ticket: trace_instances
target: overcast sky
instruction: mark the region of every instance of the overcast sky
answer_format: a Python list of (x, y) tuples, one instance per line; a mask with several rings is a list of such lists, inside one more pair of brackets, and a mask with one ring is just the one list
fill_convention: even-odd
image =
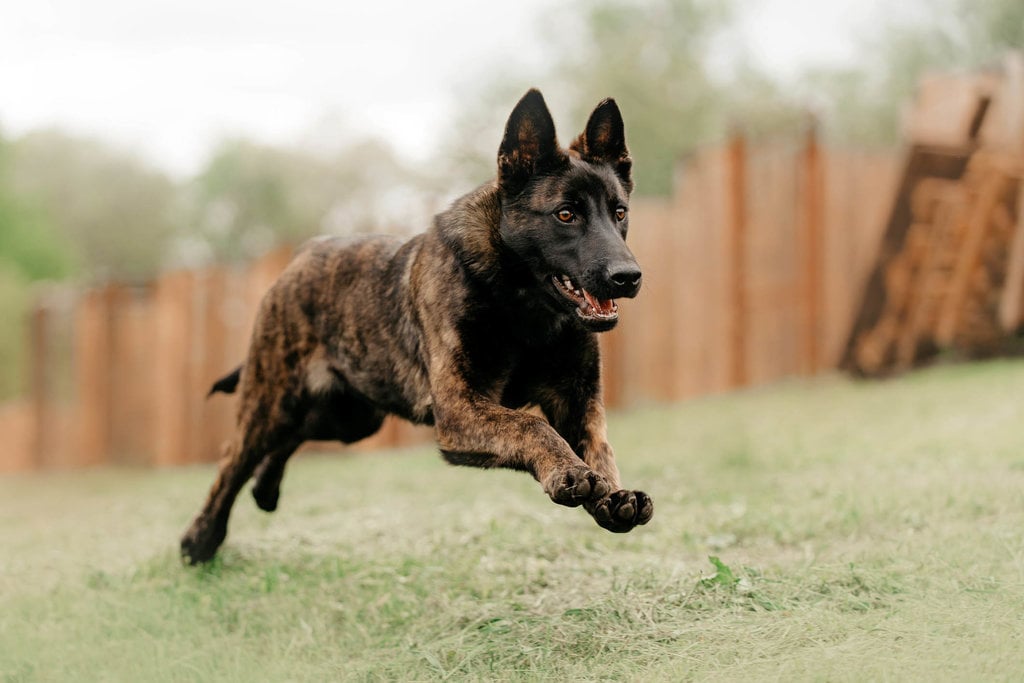
[[(458, 88), (463, 92), (486, 74), (485, 65), (501, 63), (512, 70), (538, 64), (546, 56), (535, 30), (540, 15), (560, 4), (555, 0), (519, 0), (498, 5), (477, 0), (436, 0), (424, 3), (390, 0), (353, 3), (346, 0), (30, 0), (5, 0), (0, 14), (0, 131), (14, 136), (36, 127), (55, 125), (127, 146), (172, 173), (185, 176), (199, 169), (213, 145), (226, 135), (241, 135), (272, 143), (293, 143), (324, 118), (345, 123), (350, 135), (378, 134), (390, 140), (402, 154), (421, 159), (433, 150)], [(745, 0), (739, 39), (765, 69), (789, 75), (806, 65), (850, 60), (854, 38), (882, 8), (880, 0)]]

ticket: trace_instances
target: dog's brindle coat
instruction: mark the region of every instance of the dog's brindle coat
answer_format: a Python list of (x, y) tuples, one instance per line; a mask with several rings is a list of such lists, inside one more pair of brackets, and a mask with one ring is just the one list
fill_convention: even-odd
[[(618, 471), (606, 435), (596, 332), (612, 329), (618, 318), (614, 298), (636, 296), (642, 274), (626, 244), (631, 165), (619, 110), (612, 99), (600, 103), (568, 151), (558, 147), (553, 122), (540, 93), (531, 89), (510, 115), (498, 156), (498, 179), (461, 198), (436, 218), (431, 229), (404, 242), (393, 238), (323, 239), (305, 246), (263, 299), (245, 364), (215, 384), (212, 391), (241, 391), (236, 437), (225, 445), (218, 475), (204, 506), (181, 541), (182, 554), (191, 564), (210, 560), (225, 537), (230, 510), (243, 484), (254, 475), (253, 495), (262, 510), (275, 510), (286, 460), (304, 440), (335, 439), (351, 444), (376, 432), (389, 412), (419, 424), (433, 424), (442, 455), (452, 464), (520, 469), (532, 473), (555, 503), (583, 507), (606, 529), (622, 533), (650, 520), (654, 507), (646, 493), (621, 489)], [(521, 408), (538, 405), (546, 419)]]

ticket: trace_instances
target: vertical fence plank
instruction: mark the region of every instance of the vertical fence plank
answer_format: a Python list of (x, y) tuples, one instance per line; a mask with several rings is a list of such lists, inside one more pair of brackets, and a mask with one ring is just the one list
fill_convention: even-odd
[(802, 193), (803, 203), (801, 215), (803, 220), (802, 236), (804, 256), (803, 279), (804, 334), (803, 339), (803, 373), (815, 375), (821, 370), (822, 322), (821, 310), (824, 290), (822, 262), (823, 250), (822, 172), (816, 122), (812, 120), (806, 131), (802, 156)]
[(109, 423), (111, 432), (108, 457), (114, 462), (129, 464), (148, 464), (152, 458), (155, 399), (152, 387), (155, 373), (151, 347), (152, 323), (151, 288), (131, 286), (110, 286), (108, 290), (111, 307), (110, 316), (110, 405)]
[(899, 167), (897, 157), (888, 153), (868, 153), (831, 147), (821, 158), (823, 169), (822, 213), (824, 217), (823, 266), (828, 275), (824, 281), (825, 297), (823, 309), (823, 342), (822, 361), (826, 367), (836, 367), (840, 361), (861, 299), (866, 289), (868, 278), (881, 241), (889, 208), (893, 205)]
[(716, 350), (705, 342), (720, 331), (712, 326), (708, 312), (717, 307), (716, 298), (724, 295), (721, 289), (710, 284), (709, 275), (724, 271), (724, 262), (712, 246), (717, 225), (714, 214), (707, 211), (707, 197), (703, 185), (708, 172), (707, 155), (695, 157), (678, 170), (667, 230), (673, 235), (672, 274), (670, 285), (676, 293), (672, 317), (676, 319), (674, 346), (674, 398), (688, 398), (706, 393), (712, 387), (715, 361), (710, 355), (722, 348), (720, 343)]
[(726, 184), (728, 207), (727, 235), (729, 310), (729, 330), (728, 337), (729, 359), (729, 387), (739, 387), (748, 384), (747, 343), (748, 329), (747, 284), (747, 155), (746, 142), (742, 134), (734, 133), (729, 143)]
[(746, 384), (761, 384), (801, 371), (801, 265), (802, 241), (799, 229), (799, 156), (797, 146), (788, 142), (757, 146), (748, 152), (746, 159), (746, 275), (744, 281), (747, 293), (744, 303), (746, 317), (744, 342), (746, 357)]
[(179, 464), (190, 461), (191, 457), (188, 451), (191, 441), (190, 435), (194, 425), (190, 423), (188, 406), (189, 366), (192, 314), (191, 303), (193, 274), (185, 270), (164, 274), (156, 283), (154, 300), (155, 312), (154, 362), (157, 369), (154, 384), (156, 410), (154, 463), (161, 466)]
[(51, 328), (52, 312), (44, 302), (37, 302), (30, 313), (29, 322), (30, 385), (29, 390), (31, 406), (30, 444), (31, 454), (29, 464), (34, 467), (41, 467), (45, 464), (46, 456), (53, 448), (55, 412), (53, 389), (50, 374), (55, 364), (52, 357)]
[(624, 355), (624, 348), (627, 341), (623, 339), (623, 333), (620, 328), (599, 336), (599, 343), (601, 354), (601, 376), (603, 399), (605, 406), (614, 409), (625, 405), (624, 392), (624, 385), (626, 381), (626, 375)]
[(674, 395), (673, 378), (675, 374), (673, 344), (676, 337), (676, 322), (672, 313), (679, 286), (675, 286), (677, 275), (672, 272), (670, 239), (663, 227), (668, 221), (669, 201), (658, 198), (641, 198), (633, 202), (630, 211), (630, 230), (628, 242), (642, 269), (643, 279), (640, 295), (636, 299), (619, 301), (621, 321), (614, 332), (602, 336), (616, 344), (617, 359), (621, 364), (618, 370), (616, 402), (610, 405), (628, 405), (642, 402), (670, 400)]
[(75, 321), (75, 359), (77, 426), (77, 442), (74, 447), (58, 454), (60, 465), (83, 466), (100, 464), (109, 459), (111, 428), (110, 422), (112, 393), (110, 355), (111, 333), (110, 317), (111, 305), (111, 289), (104, 288), (89, 291), (80, 301)]
[(733, 218), (744, 214), (735, 212), (731, 200), (735, 187), (731, 187), (731, 149), (727, 147), (702, 150), (694, 161), (692, 203), (684, 206), (691, 222), (690, 237), (686, 260), (695, 276), (688, 281), (693, 300), (693, 316), (687, 333), (695, 347), (694, 360), (691, 370), (697, 377), (696, 395), (726, 391), (732, 386), (733, 363), (745, 364), (744, 350), (733, 348), (733, 334), (742, 334), (747, 315), (732, 308), (735, 297), (745, 301), (746, 290), (741, 278), (732, 271), (737, 259), (742, 263), (742, 254), (735, 253), (729, 225)]
[[(194, 463), (210, 460), (210, 453), (207, 449), (208, 429), (206, 422), (206, 396), (208, 392), (207, 370), (209, 358), (218, 354), (215, 336), (211, 336), (210, 325), (215, 321), (217, 304), (214, 297), (219, 296), (219, 291), (211, 292), (211, 284), (216, 288), (216, 270), (208, 268), (194, 273), (191, 283), (191, 294), (188, 299), (189, 331), (186, 352), (186, 377), (182, 401), (186, 407), (187, 419), (190, 426), (184, 462)], [(213, 335), (217, 335), (217, 330), (213, 330)]]
[(220, 395), (206, 396), (210, 386), (218, 379), (232, 370), (242, 360), (232, 351), (231, 344), (234, 323), (231, 313), (236, 294), (232, 291), (234, 282), (229, 269), (216, 267), (206, 270), (204, 280), (203, 335), (202, 342), (205, 349), (200, 374), (199, 386), (193, 388), (198, 393), (191, 398), (201, 408), (200, 419), (200, 439), (196, 452), (197, 459), (205, 461), (215, 460), (219, 454), (221, 445), (229, 436), (237, 403), (237, 397)]
[(0, 474), (38, 469), (39, 465), (35, 458), (34, 443), (34, 410), (31, 402), (23, 400), (12, 400), (0, 404), (0, 432), (4, 439), (3, 447), (0, 451)]

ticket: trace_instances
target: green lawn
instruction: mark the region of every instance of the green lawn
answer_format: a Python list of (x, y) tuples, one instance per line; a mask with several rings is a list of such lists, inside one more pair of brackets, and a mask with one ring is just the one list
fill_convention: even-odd
[(267, 516), (242, 496), (222, 555), (206, 569), (183, 567), (175, 545), (213, 477), (212, 466), (160, 471), (107, 470), (0, 478), (0, 681), (605, 680), (609, 681), (748, 680), (1024, 680), (1024, 362), (1001, 362), (938, 368), (886, 383), (856, 383), (833, 376), (618, 415), (609, 427), (626, 483), (651, 493), (657, 506), (652, 524), (624, 536), (605, 533), (581, 510), (556, 507), (523, 473), (449, 468), (431, 448), (349, 457), (300, 456), (290, 467), (278, 513)]

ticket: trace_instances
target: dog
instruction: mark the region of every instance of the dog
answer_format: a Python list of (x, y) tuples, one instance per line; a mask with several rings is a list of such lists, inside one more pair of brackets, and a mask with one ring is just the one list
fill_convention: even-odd
[(606, 433), (597, 334), (618, 324), (617, 299), (637, 296), (642, 272), (627, 245), (632, 164), (619, 108), (612, 98), (599, 103), (568, 150), (559, 147), (552, 118), (540, 91), (530, 89), (511, 111), (497, 155), (497, 178), (462, 197), (435, 218), (430, 229), (404, 242), (393, 237), (321, 238), (304, 245), (261, 302), (247, 356), (241, 366), (216, 382), (210, 392), (240, 393), (236, 435), (224, 445), (219, 471), (204, 506), (180, 541), (183, 559), (192, 565), (210, 560), (226, 537), (230, 509), (244, 484), (252, 477), (255, 502), (265, 512), (277, 509), (281, 480), (289, 457), (306, 440), (358, 441), (377, 432), (387, 414), (434, 427), (440, 451), (449, 463), (486, 468), (501, 467), (530, 472), (555, 504), (583, 507), (604, 529), (624, 533), (652, 519), (653, 501), (642, 491), (624, 490)]

